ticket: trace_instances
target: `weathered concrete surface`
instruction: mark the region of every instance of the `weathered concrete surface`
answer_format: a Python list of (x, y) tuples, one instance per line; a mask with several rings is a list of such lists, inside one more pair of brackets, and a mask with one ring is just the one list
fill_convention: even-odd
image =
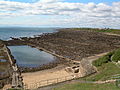
[(1, 88), (6, 84), (12, 83), (11, 82), (11, 72), (12, 70), (10, 64), (9, 59), (6, 52), (4, 48), (4, 44), (0, 39), (0, 88)]
[(6, 45), (4, 45), (4, 49), (9, 59), (9, 61), (13, 71), (12, 74), (12, 83), (11, 84), (12, 88), (23, 88), (23, 86), (22, 77), (20, 72), (16, 63), (14, 63), (10, 54), (10, 52)]

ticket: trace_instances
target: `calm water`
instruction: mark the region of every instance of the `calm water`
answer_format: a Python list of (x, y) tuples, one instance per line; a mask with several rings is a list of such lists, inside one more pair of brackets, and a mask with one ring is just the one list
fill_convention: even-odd
[(41, 51), (35, 48), (33, 48), (29, 46), (9, 46), (8, 48), (10, 49), (12, 54), (17, 61), (17, 63), (19, 66), (32, 67), (37, 67), (37, 66), (49, 63), (55, 60), (55, 57), (52, 55), (43, 51)]
[(9, 40), (11, 36), (12, 37), (17, 37), (15, 38), (22, 37), (30, 37), (35, 35), (39, 35), (43, 33), (51, 33), (56, 31), (55, 28), (20, 28), (16, 27), (18, 28), (14, 27), (14, 28), (11, 27), (7, 28), (9, 27), (4, 28), (0, 27), (0, 39), (5, 40)]
[[(10, 49), (12, 54), (17, 61), (17, 63), (19, 66), (34, 67), (41, 65), (46, 64), (55, 60), (55, 57), (50, 54), (47, 53), (43, 51), (41, 51), (35, 48), (31, 48), (30, 46), (9, 46)], [(52, 28), (22, 28), (24, 27), (20, 28), (16, 27), (12, 28), (13, 27), (8, 28), (10, 27), (2, 28), (0, 26), (0, 39), (5, 40), (9, 40), (11, 36), (12, 37), (17, 37), (15, 38), (22, 37), (30, 37), (35, 35), (39, 35), (43, 33), (49, 33), (56, 32), (55, 27), (54, 29)]]

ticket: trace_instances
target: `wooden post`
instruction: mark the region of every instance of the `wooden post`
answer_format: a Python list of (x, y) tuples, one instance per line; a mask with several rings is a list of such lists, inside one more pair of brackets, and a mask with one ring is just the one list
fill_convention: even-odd
[(49, 81), (48, 79), (47, 82), (47, 86), (49, 82)]
[(66, 77), (65, 75), (65, 82), (67, 78)]
[(57, 78), (57, 84), (59, 79), (60, 78)]
[(39, 82), (39, 88), (41, 86), (41, 82)]

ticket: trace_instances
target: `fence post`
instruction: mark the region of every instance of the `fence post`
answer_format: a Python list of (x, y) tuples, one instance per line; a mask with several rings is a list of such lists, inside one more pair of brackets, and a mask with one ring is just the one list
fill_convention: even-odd
[(67, 80), (67, 76), (65, 76), (65, 82)]
[(39, 82), (39, 88), (41, 86), (41, 82)]
[(24, 88), (24, 90), (29, 88), (27, 86), (25, 83)]
[(47, 86), (49, 82), (49, 81), (48, 79), (47, 82)]
[(59, 79), (60, 78), (57, 78), (57, 84)]

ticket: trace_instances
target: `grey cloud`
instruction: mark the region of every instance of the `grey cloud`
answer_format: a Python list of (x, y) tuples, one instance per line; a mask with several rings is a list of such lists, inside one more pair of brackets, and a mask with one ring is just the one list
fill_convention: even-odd
[[(39, 15), (53, 15), (64, 16), (64, 15), (68, 16), (68, 18), (64, 18), (56, 19), (57, 18), (50, 20), (60, 24), (62, 23), (67, 24), (73, 24), (73, 23), (77, 25), (96, 25), (96, 26), (100, 24), (100, 26), (104, 25), (108, 26), (110, 25), (114, 27), (114, 26), (118, 26), (118, 25), (120, 22), (120, 2), (115, 2), (111, 5), (109, 5), (102, 3), (97, 4), (93, 3), (83, 4), (85, 3), (77, 3), (61, 2), (61, 0), (40, 0), (40, 1), (33, 3), (24, 3), (18, 2), (4, 1), (0, 1), (0, 14), (0, 18), (2, 18), (1, 16), (20, 16)], [(109, 21), (109, 25), (108, 23)]]
[(81, 14), (85, 14), (89, 16), (95, 17), (99, 16), (98, 17), (102, 16), (100, 17), (106, 16), (104, 17), (109, 16), (111, 16), (109, 15), (116, 17), (114, 16), (119, 16), (120, 9), (120, 5), (119, 1), (118, 3), (113, 3), (113, 5), (112, 6), (101, 3), (99, 4), (90, 3), (86, 4), (80, 3), (75, 3), (61, 2), (58, 0), (40, 0), (39, 2), (33, 3), (24, 3), (16, 2), (4, 1), (0, 1), (0, 11), (7, 11), (9, 12), (16, 11), (16, 13), (19, 12), (19, 11), (24, 13), (24, 15), (27, 15), (28, 12), (33, 12), (30, 14), (41, 15), (46, 12), (47, 15), (51, 14), (53, 15), (54, 13), (54, 15), (58, 14), (62, 15), (63, 14), (69, 15), (70, 14), (76, 13), (76, 14), (80, 12)]

